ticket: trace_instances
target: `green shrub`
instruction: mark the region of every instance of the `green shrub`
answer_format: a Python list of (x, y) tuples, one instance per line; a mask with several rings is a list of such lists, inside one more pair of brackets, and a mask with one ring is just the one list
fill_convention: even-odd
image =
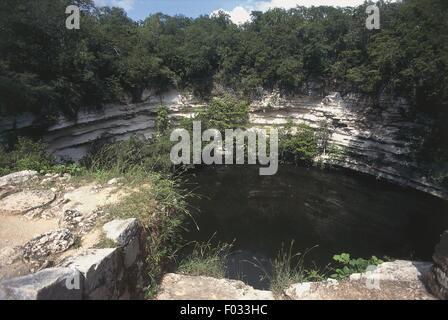
[(333, 160), (342, 160), (346, 155), (346, 149), (342, 147), (335, 144), (330, 144), (328, 147), (327, 151), (327, 155)]
[(18, 141), (10, 152), (8, 152), (3, 148), (0, 149), (0, 174), (3, 175), (16, 171), (27, 170), (34, 170), (40, 172), (46, 172), (51, 169), (53, 162), (53, 158), (46, 152), (46, 145), (41, 142), (35, 142), (27, 138), (19, 137)]
[(52, 172), (60, 174), (68, 173), (72, 176), (82, 176), (86, 173), (86, 169), (82, 166), (74, 163), (69, 163), (71, 164), (66, 163), (68, 164), (60, 164), (54, 165), (51, 169)]
[(304, 124), (301, 124), (295, 127), (287, 126), (287, 128), (280, 133), (279, 142), (279, 155), (282, 162), (293, 163), (295, 164), (300, 163), (311, 163), (319, 153), (318, 148), (318, 141), (312, 128)]
[(102, 171), (108, 171), (112, 175), (122, 175), (137, 170), (166, 172), (170, 172), (172, 168), (172, 163), (170, 159), (170, 153), (173, 143), (169, 139), (169, 135), (159, 135), (149, 140), (143, 140), (133, 136), (129, 140), (105, 144), (85, 158), (83, 162), (88, 169), (93, 172)]
[(247, 125), (249, 118), (249, 104), (245, 101), (241, 101), (234, 97), (227, 95), (226, 96), (213, 98), (210, 104), (198, 113), (195, 120), (200, 120), (202, 123), (203, 129), (210, 128), (217, 129), (222, 132), (226, 129), (244, 129)]
[(158, 133), (164, 135), (167, 131), (171, 126), (171, 124), (169, 116), (169, 109), (165, 106), (162, 105), (157, 108), (156, 113), (157, 113), (156, 120), (156, 128)]
[(338, 263), (339, 267), (335, 269), (335, 273), (330, 276), (335, 279), (340, 280), (347, 278), (351, 275), (355, 273), (361, 273), (366, 271), (369, 266), (375, 266), (380, 264), (384, 262), (384, 261), (380, 259), (375, 256), (373, 256), (369, 259), (358, 258), (353, 260), (350, 255), (351, 254), (343, 253), (342, 254), (333, 256), (333, 260)]

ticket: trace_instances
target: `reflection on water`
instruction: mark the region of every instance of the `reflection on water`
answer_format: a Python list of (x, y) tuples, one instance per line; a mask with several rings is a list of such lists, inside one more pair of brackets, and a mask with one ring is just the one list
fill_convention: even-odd
[(388, 256), (396, 258), (429, 260), (442, 231), (448, 228), (448, 202), (417, 191), (399, 187), (365, 176), (342, 171), (330, 171), (290, 166), (281, 166), (276, 176), (259, 176), (257, 166), (221, 166), (201, 168), (190, 176), (190, 180), (203, 199), (192, 201), (192, 205), (200, 210), (194, 214), (200, 230), (193, 228), (184, 236), (189, 240), (208, 241), (216, 232), (215, 241), (235, 242), (234, 252), (229, 259), (229, 277), (239, 278), (258, 288), (265, 288), (268, 282), (258, 281), (263, 272), (260, 267), (269, 273), (269, 261), (276, 256), (283, 243), (287, 248), (293, 239), (295, 243), (294, 251), (301, 252), (317, 245), (309, 254), (307, 260), (321, 267), (328, 264), (335, 253), (347, 252), (357, 257)]

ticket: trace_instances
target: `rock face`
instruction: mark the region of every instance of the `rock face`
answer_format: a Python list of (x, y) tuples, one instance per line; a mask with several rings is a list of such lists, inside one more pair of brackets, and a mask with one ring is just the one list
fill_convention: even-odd
[(27, 170), (28, 171), (24, 171), (12, 173), (8, 175), (0, 177), (0, 188), (5, 186), (8, 185), (15, 185), (23, 183), (32, 179), (38, 175), (39, 174), (35, 171), (31, 171)]
[[(397, 184), (411, 187), (439, 197), (448, 198), (448, 191), (439, 183), (429, 177), (424, 165), (417, 160), (415, 148), (424, 141), (433, 121), (422, 114), (417, 113), (402, 99), (385, 96), (381, 96), (379, 104), (359, 95), (352, 94), (342, 97), (337, 92), (326, 97), (322, 100), (311, 97), (299, 97), (286, 99), (279, 96), (275, 97), (270, 96), (261, 101), (257, 101), (252, 104), (252, 113), (249, 119), (253, 125), (259, 126), (284, 125), (290, 120), (296, 124), (304, 123), (317, 130), (325, 130), (328, 135), (328, 146), (335, 147), (339, 150), (328, 150), (326, 154), (317, 160), (371, 175), (391, 181)], [(265, 100), (271, 101), (270, 108), (265, 108)]]
[[(414, 147), (421, 144), (431, 128), (432, 120), (412, 109), (405, 100), (384, 94), (379, 97), (379, 103), (360, 95), (350, 94), (343, 97), (337, 93), (331, 94), (323, 99), (315, 96), (282, 97), (278, 92), (270, 92), (251, 104), (250, 122), (255, 126), (260, 127), (286, 124), (289, 118), (295, 123), (304, 123), (319, 129), (325, 122), (329, 135), (329, 144), (340, 147), (344, 154), (327, 154), (318, 160), (379, 177), (441, 197), (448, 198), (448, 191), (436, 181), (428, 177), (427, 170), (416, 159)], [(77, 119), (73, 121), (61, 118), (43, 134), (43, 139), (49, 146), (49, 151), (53, 152), (57, 157), (78, 160), (84, 156), (93, 141), (111, 138), (122, 141), (133, 135), (149, 138), (155, 131), (156, 107), (162, 103), (170, 109), (172, 119), (177, 120), (195, 114), (195, 108), (204, 106), (200, 102), (174, 91), (159, 97), (150, 97), (147, 103), (129, 105), (109, 105), (100, 112), (80, 112)], [(14, 130), (24, 130), (33, 125), (33, 117), (27, 113), (19, 117), (0, 119), (0, 140)]]
[(23, 248), (23, 258), (27, 261), (34, 263), (40, 267), (40, 266), (45, 264), (47, 257), (55, 254), (60, 253), (65, 251), (73, 245), (75, 241), (75, 236), (67, 229), (61, 229), (45, 233), (34, 238), (25, 244)]
[(268, 291), (264, 291), (256, 290), (240, 281), (224, 279), (218, 279), (207, 277), (190, 276), (175, 274), (167, 274), (163, 279), (160, 291), (156, 299), (159, 300), (273, 300), (274, 298), (272, 293)]
[(106, 300), (113, 299), (119, 296), (118, 287), (119, 277), (117, 276), (121, 273), (119, 260), (120, 258), (118, 249), (114, 248), (109, 249), (94, 249), (88, 250), (80, 255), (69, 260), (66, 264), (66, 266), (80, 271), (84, 278), (84, 298), (92, 300)]
[[(0, 285), (0, 300), (80, 300), (82, 297), (82, 278), (78, 283), (79, 274), (76, 270), (68, 268), (53, 268), (43, 270), (37, 273), (4, 281)], [(80, 284), (77, 288), (76, 284)]]
[(442, 236), (440, 243), (436, 246), (435, 253), (433, 257), (434, 261), (434, 265), (429, 275), (428, 283), (428, 287), (431, 293), (432, 293), (439, 298), (444, 300), (448, 300), (448, 231), (446, 231)]
[(132, 290), (129, 290), (129, 294), (132, 296), (140, 297), (144, 289), (143, 287), (146, 280), (144, 268), (145, 268), (145, 259), (147, 252), (145, 251), (147, 238), (144, 228), (136, 218), (124, 219), (126, 220), (118, 219), (114, 220), (104, 225), (103, 230), (107, 238), (116, 243), (122, 251), (122, 255), (125, 273), (126, 282), (129, 283)]
[[(146, 236), (143, 232), (143, 229), (136, 219), (111, 221), (108, 225), (108, 229), (116, 240), (118, 245), (116, 248), (88, 249), (74, 256), (69, 257), (62, 261), (59, 268), (46, 269), (24, 277), (14, 278), (0, 282), (0, 299), (24, 299), (28, 300), (55, 299), (85, 299), (94, 300), (142, 299), (144, 295), (144, 286), (146, 282), (144, 257)], [(25, 246), (25, 257), (32, 259), (44, 259), (49, 252), (55, 252), (63, 249), (71, 242), (67, 239), (71, 233), (65, 229), (60, 231), (43, 235), (33, 240)]]
[(129, 244), (139, 233), (141, 228), (138, 220), (134, 218), (130, 218), (125, 220), (117, 219), (105, 224), (103, 227), (103, 231), (105, 232), (107, 238), (108, 238), (116, 243), (121, 246), (125, 246)]
[(425, 278), (432, 265), (428, 263), (405, 261), (396, 261), (381, 264), (376, 268), (361, 274), (354, 274), (347, 280), (341, 281), (331, 280), (313, 283), (302, 283), (293, 285), (285, 291), (285, 295), (288, 299), (297, 300), (431, 300), (435, 299), (425, 288)]
[(55, 200), (56, 196), (53, 192), (46, 190), (26, 190), (19, 192), (10, 194), (0, 200), (0, 214), (13, 215), (25, 214), (30, 211), (43, 207), (49, 204)]
[[(88, 150), (90, 144), (97, 139), (113, 138), (119, 141), (127, 139), (135, 134), (148, 138), (154, 134), (155, 130), (156, 110), (157, 106), (162, 103), (174, 107), (186, 104), (182, 101), (186, 98), (174, 91), (166, 93), (163, 97), (149, 97), (148, 102), (140, 104), (116, 105), (108, 105), (101, 111), (81, 111), (76, 120), (69, 120), (61, 116), (47, 131), (43, 136), (43, 141), (49, 145), (49, 150), (55, 154), (58, 158), (67, 158), (78, 160), (85, 155)], [(17, 117), (3, 117), (0, 121), (0, 140), (8, 135), (14, 130), (23, 130), (34, 126), (35, 118), (30, 112)]]

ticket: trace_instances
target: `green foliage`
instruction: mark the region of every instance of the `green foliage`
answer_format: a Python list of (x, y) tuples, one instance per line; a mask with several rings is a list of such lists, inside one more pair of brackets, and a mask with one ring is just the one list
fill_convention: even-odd
[(173, 263), (177, 252), (182, 245), (183, 241), (180, 235), (183, 229), (183, 224), (185, 220), (189, 215), (186, 198), (192, 195), (180, 187), (180, 183), (176, 179), (164, 176), (160, 174), (152, 172), (142, 172), (143, 177), (139, 184), (144, 186), (128, 196), (118, 204), (107, 206), (103, 210), (109, 213), (109, 218), (138, 218), (143, 225), (147, 234), (146, 251), (146, 261), (147, 268), (146, 272), (149, 280), (149, 291), (154, 293), (161, 278), (168, 265)]
[(51, 171), (55, 173), (62, 174), (67, 173), (71, 175), (72, 176), (82, 176), (86, 174), (86, 170), (83, 166), (73, 163), (69, 163), (71, 164), (57, 164), (52, 166)]
[(106, 171), (113, 175), (117, 176), (137, 170), (143, 170), (149, 172), (153, 171), (170, 172), (172, 168), (172, 164), (170, 160), (170, 151), (173, 144), (169, 139), (169, 135), (156, 135), (153, 139), (147, 140), (140, 139), (134, 136), (128, 140), (105, 144), (101, 146), (96, 150), (92, 150), (90, 155), (83, 160), (84, 164), (91, 172)]
[(156, 128), (158, 133), (162, 135), (165, 134), (170, 127), (169, 111), (167, 107), (162, 105), (158, 107), (156, 111), (157, 115), (156, 120)]
[(346, 155), (346, 150), (342, 147), (334, 144), (330, 144), (327, 149), (327, 155), (333, 160), (342, 160)]
[(283, 162), (302, 163), (311, 163), (319, 153), (318, 146), (318, 140), (313, 129), (303, 123), (297, 126), (290, 124), (280, 133), (279, 140), (279, 154), (280, 158)]
[(223, 133), (225, 129), (242, 129), (246, 127), (249, 119), (249, 104), (234, 97), (228, 96), (216, 97), (212, 99), (211, 103), (198, 113), (195, 120), (199, 120), (202, 121), (203, 128), (212, 128), (217, 129)]
[(286, 92), (306, 92), (310, 81), (319, 84), (323, 90), (356, 91), (377, 95), (384, 91), (406, 96), (426, 109), (448, 102), (448, 25), (446, 0), (409, 0), (400, 2), (378, 1), (381, 13), (381, 31), (366, 30), (365, 24), (367, 3), (354, 8), (314, 7), (298, 7), (288, 10), (277, 9), (253, 13), (253, 21), (239, 28), (223, 13), (213, 17), (203, 16), (193, 19), (182, 16), (172, 17), (158, 13), (147, 17), (144, 21), (134, 22), (119, 8), (96, 8), (91, 0), (76, 0), (82, 11), (82, 28), (74, 32), (65, 28), (65, 7), (73, 2), (69, 0), (54, 0), (26, 1), (4, 0), (0, 8), (0, 27), (2, 34), (0, 41), (0, 110), (2, 114), (29, 111), (47, 117), (60, 112), (73, 116), (82, 106), (95, 107), (109, 101), (120, 101), (129, 95), (135, 103), (141, 100), (144, 89), (159, 93), (173, 86), (191, 91), (200, 97), (209, 97), (216, 83), (252, 97), (261, 88), (271, 89), (277, 87)]
[(370, 259), (365, 259), (359, 258), (355, 259), (351, 258), (350, 254), (342, 253), (342, 254), (333, 256), (333, 260), (338, 263), (339, 267), (334, 270), (335, 273), (330, 276), (335, 279), (340, 280), (347, 278), (351, 275), (355, 273), (362, 273), (366, 271), (369, 266), (376, 266), (384, 262), (384, 261), (380, 259), (373, 255)]
[(46, 172), (50, 170), (52, 166), (52, 157), (47, 154), (46, 149), (46, 145), (40, 142), (35, 142), (29, 139), (20, 137), (14, 147), (14, 149), (9, 152), (0, 147), (0, 175), (4, 175), (15, 171), (28, 170), (34, 170), (40, 172)]
[(232, 244), (218, 243), (217, 245), (213, 245), (210, 240), (205, 243), (194, 243), (194, 247), (192, 253), (180, 263), (177, 272), (188, 275), (197, 276), (207, 276), (217, 278), (224, 278), (226, 275), (226, 260), (232, 247)]

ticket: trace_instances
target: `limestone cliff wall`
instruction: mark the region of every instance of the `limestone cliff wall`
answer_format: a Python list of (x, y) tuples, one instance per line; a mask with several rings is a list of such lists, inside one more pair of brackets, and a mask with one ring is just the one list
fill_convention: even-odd
[(291, 120), (295, 123), (304, 123), (319, 130), (325, 128), (329, 136), (328, 142), (329, 148), (336, 145), (341, 153), (333, 156), (330, 151), (319, 159), (324, 162), (336, 165), (371, 175), (426, 192), (439, 197), (448, 198), (447, 190), (437, 182), (428, 177), (427, 168), (417, 160), (416, 151), (428, 135), (432, 120), (426, 116), (414, 112), (404, 99), (387, 97), (380, 97), (379, 104), (361, 96), (353, 94), (342, 97), (337, 92), (324, 98), (301, 97), (286, 99), (282, 98), (278, 95), (271, 95), (253, 104), (251, 122), (258, 126), (282, 125)]
[[(329, 135), (329, 145), (338, 146), (342, 152), (336, 157), (330, 153), (320, 157), (321, 161), (368, 174), (448, 199), (448, 191), (427, 176), (427, 170), (416, 159), (415, 153), (416, 147), (423, 142), (433, 121), (427, 117), (417, 113), (402, 98), (380, 97), (379, 103), (374, 103), (367, 98), (353, 94), (342, 97), (336, 93), (323, 99), (310, 96), (284, 97), (277, 93), (269, 93), (252, 103), (250, 121), (255, 126), (281, 126), (287, 123), (289, 119), (296, 123), (305, 123), (315, 128), (321, 128), (324, 123)], [(110, 105), (99, 111), (80, 112), (76, 120), (68, 120), (62, 117), (43, 134), (43, 139), (49, 146), (49, 150), (54, 153), (57, 157), (78, 160), (84, 156), (90, 144), (99, 139), (112, 138), (123, 141), (133, 135), (139, 135), (149, 139), (155, 131), (156, 107), (162, 103), (170, 108), (173, 119), (191, 116), (196, 108), (202, 106), (199, 102), (173, 91), (161, 97), (148, 97), (145, 103), (124, 105)], [(34, 119), (32, 115), (26, 114), (19, 117), (0, 118), (0, 139), (14, 130), (24, 131), (33, 126)]]

